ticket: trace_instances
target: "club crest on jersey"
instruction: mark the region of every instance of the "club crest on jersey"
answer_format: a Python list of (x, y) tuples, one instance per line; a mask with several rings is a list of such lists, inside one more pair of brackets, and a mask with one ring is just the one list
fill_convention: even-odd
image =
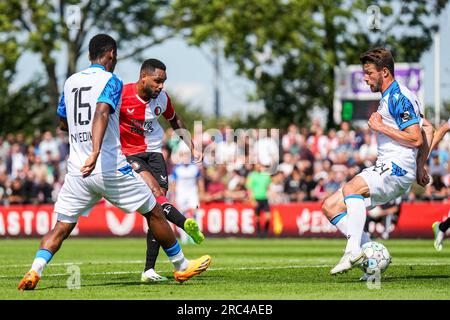
[(161, 114), (162, 110), (163, 109), (159, 106), (156, 106), (154, 110), (154, 114), (157, 116), (159, 116)]

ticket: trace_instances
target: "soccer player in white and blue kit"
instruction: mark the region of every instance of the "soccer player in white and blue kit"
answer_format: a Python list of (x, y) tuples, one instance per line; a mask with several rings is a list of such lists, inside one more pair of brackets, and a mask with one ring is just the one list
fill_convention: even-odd
[(98, 34), (89, 41), (89, 55), (92, 65), (88, 68), (69, 77), (64, 84), (64, 89), (57, 113), (61, 119), (63, 128), (67, 129), (69, 135), (70, 151), (68, 162), (68, 172), (54, 208), (58, 216), (56, 226), (44, 236), (30, 270), (19, 283), (18, 290), (33, 290), (41, 277), (43, 270), (75, 227), (80, 216), (87, 215), (95, 204), (103, 197), (114, 205), (128, 213), (139, 212), (144, 216), (155, 238), (161, 245), (175, 268), (174, 277), (176, 281), (183, 282), (207, 269), (212, 259), (207, 255), (195, 260), (187, 261), (166, 219), (161, 207), (141, 177), (132, 170), (121, 150), (119, 124), (119, 112), (123, 83), (113, 72), (117, 61), (117, 46), (115, 40), (106, 34)]
[(377, 133), (378, 149), (378, 155), (375, 165), (365, 169), (348, 182), (339, 190), (325, 200), (322, 206), (323, 212), (330, 220), (348, 239), (344, 254), (340, 261), (330, 272), (333, 275), (347, 271), (363, 262), (365, 258), (361, 248), (361, 244), (370, 240), (363, 232), (364, 225), (366, 220), (366, 209), (383, 204), (404, 194), (416, 179), (420, 184), (428, 178), (423, 167), (429, 150), (423, 151), (425, 145), (430, 146), (422, 134), (423, 119), (420, 103), (413, 93), (394, 79), (394, 60), (389, 50), (382, 48), (367, 50), (360, 58), (365, 74), (364, 79), (370, 87), (372, 92), (380, 92), (382, 95), (377, 112), (373, 113), (368, 122), (369, 128)]

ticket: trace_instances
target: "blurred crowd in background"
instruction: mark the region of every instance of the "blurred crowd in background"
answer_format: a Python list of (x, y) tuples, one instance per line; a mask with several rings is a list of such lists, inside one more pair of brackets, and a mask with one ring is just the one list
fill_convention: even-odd
[[(239, 143), (238, 138), (229, 132), (236, 132), (225, 126), (217, 131), (216, 135), (208, 134), (209, 130), (194, 137), (194, 144), (201, 144), (205, 152), (203, 162), (199, 165), (202, 173), (199, 178), (200, 190), (200, 200), (204, 202), (248, 202), (249, 198), (246, 186), (247, 176), (254, 170), (265, 171), (272, 177), (266, 193), (270, 204), (294, 202), (320, 201), (335, 191), (364, 168), (373, 165), (377, 154), (376, 136), (367, 128), (352, 129), (347, 122), (343, 122), (338, 130), (332, 129), (327, 131), (315, 120), (312, 124), (308, 129), (291, 124), (285, 131), (269, 130), (267, 136), (260, 137), (251, 143)], [(33, 136), (25, 136), (20, 133), (0, 136), (0, 205), (54, 203), (64, 180), (69, 149), (67, 134), (58, 129), (55, 133), (49, 132), (37, 133)], [(446, 137), (431, 155), (428, 166), (431, 182), (425, 189), (415, 184), (402, 201), (427, 200), (447, 200), (449, 196), (449, 160), (450, 141)], [(169, 175), (177, 161), (177, 153), (184, 144), (172, 130), (168, 129), (165, 134), (163, 152), (167, 162)]]

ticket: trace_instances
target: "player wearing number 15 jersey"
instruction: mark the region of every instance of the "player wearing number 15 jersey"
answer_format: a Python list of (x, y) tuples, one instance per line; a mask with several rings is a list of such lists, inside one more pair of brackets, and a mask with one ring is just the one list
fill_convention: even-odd
[(80, 216), (87, 215), (94, 205), (103, 197), (113, 204), (128, 213), (139, 212), (144, 216), (156, 239), (162, 246), (176, 270), (173, 277), (178, 281), (182, 282), (203, 271), (209, 266), (210, 256), (204, 256), (199, 259), (190, 261), (186, 259), (176, 238), (166, 219), (161, 207), (140, 176), (134, 174), (121, 151), (119, 132), (119, 109), (123, 82), (112, 73), (117, 61), (117, 46), (115, 40), (106, 34), (98, 34), (89, 41), (89, 55), (92, 65), (88, 68), (71, 76), (66, 80), (61, 101), (58, 107), (58, 113), (62, 120), (63, 129), (67, 129), (69, 135), (70, 153), (68, 164), (68, 172), (54, 208), (58, 216), (56, 226), (43, 237), (38, 251), (31, 267), (19, 284), (18, 290), (33, 290), (41, 277), (43, 270), (75, 227)]

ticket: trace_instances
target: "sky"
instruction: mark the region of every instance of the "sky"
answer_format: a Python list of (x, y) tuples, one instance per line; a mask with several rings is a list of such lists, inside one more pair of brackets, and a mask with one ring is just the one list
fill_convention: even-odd
[[(214, 91), (214, 75), (213, 66), (209, 58), (213, 55), (208, 48), (199, 48), (187, 45), (184, 40), (175, 38), (167, 41), (160, 45), (152, 47), (144, 52), (144, 57), (161, 59), (166, 65), (168, 78), (165, 85), (165, 89), (177, 98), (210, 114), (214, 114), (214, 101), (213, 97)], [(255, 87), (252, 82), (235, 74), (235, 65), (221, 57), (221, 78), (219, 82), (220, 93), (221, 115), (228, 116), (235, 114), (245, 116), (249, 114), (261, 113), (264, 109), (262, 103), (247, 103), (247, 95), (253, 92)], [(448, 53), (450, 49), (450, 4), (439, 18), (441, 32), (441, 101), (450, 101), (450, 59)], [(44, 72), (43, 68), (39, 63), (38, 56), (31, 54), (24, 54), (18, 62), (18, 74), (13, 85), (18, 87), (36, 76), (37, 72)], [(423, 56), (420, 63), (424, 68), (425, 100), (426, 105), (434, 105), (434, 45)], [(126, 83), (136, 81), (139, 71), (140, 63), (131, 60), (121, 61), (117, 64), (115, 72)], [(58, 61), (60, 75), (64, 73), (64, 61)], [(80, 59), (79, 68), (88, 67), (88, 61)]]

